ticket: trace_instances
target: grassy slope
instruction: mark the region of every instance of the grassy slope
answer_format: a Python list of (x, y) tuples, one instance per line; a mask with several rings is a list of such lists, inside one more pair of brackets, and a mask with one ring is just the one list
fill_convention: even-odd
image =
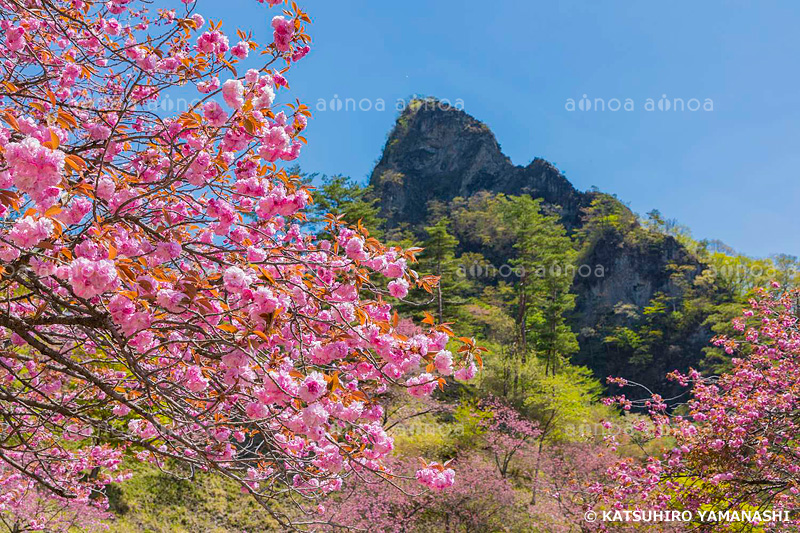
[(240, 493), (235, 483), (216, 476), (203, 474), (197, 475), (195, 481), (175, 479), (148, 465), (132, 465), (134, 476), (123, 484), (113, 487), (110, 494), (112, 510), (118, 517), (111, 525), (110, 533), (190, 533), (269, 532), (282, 530), (272, 518), (251, 497)]

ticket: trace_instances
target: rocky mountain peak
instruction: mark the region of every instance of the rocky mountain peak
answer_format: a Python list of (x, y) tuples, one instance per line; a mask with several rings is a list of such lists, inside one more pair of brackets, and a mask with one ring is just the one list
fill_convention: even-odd
[(381, 200), (382, 213), (391, 225), (402, 221), (415, 225), (425, 221), (428, 202), (435, 200), (446, 202), (458, 196), (468, 197), (482, 190), (498, 193), (515, 194), (528, 193), (546, 203), (559, 206), (566, 226), (573, 227), (579, 224), (580, 208), (588, 204), (588, 197), (575, 189), (557, 168), (543, 159), (534, 159), (527, 167), (515, 166), (503, 152), (490, 128), (464, 111), (446, 105), (435, 99), (414, 100), (401, 114), (387, 141), (381, 158), (371, 176), (370, 183)]

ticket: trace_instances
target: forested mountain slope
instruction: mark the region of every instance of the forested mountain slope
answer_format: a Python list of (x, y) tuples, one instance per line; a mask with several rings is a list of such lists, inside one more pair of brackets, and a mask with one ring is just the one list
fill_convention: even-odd
[[(491, 205), (494, 200), (529, 195), (537, 202), (540, 213), (555, 220), (570, 238), (575, 254), (561, 260), (548, 255), (547, 268), (561, 268), (569, 278), (574, 303), (560, 307), (568, 327), (576, 336), (577, 348), (566, 349), (573, 363), (589, 366), (598, 378), (619, 374), (661, 390), (674, 389), (663, 378), (669, 371), (695, 366), (708, 370), (725, 364), (723, 354), (708, 345), (714, 334), (724, 329), (733, 310), (744, 301), (750, 287), (768, 282), (772, 261), (751, 276), (752, 259), (721, 252), (691, 239), (686, 231), (654, 212), (642, 220), (615, 196), (596, 191), (582, 192), (576, 189), (556, 167), (539, 157), (524, 167), (511, 164), (488, 126), (464, 112), (431, 99), (416, 101), (400, 114), (370, 179), (363, 201), (373, 207), (382, 232), (424, 243), (431, 238), (431, 229), (443, 220), (440, 229), (453, 239), (451, 274), (460, 279), (460, 285), (443, 279), (444, 301), (467, 302), (469, 295), (479, 300), (485, 291), (501, 286), (518, 297), (508, 296), (506, 311), (520, 331), (520, 310), (519, 239), (513, 235), (521, 222), (503, 221), (502, 209), (493, 214)], [(519, 333), (500, 343), (520, 343)]]

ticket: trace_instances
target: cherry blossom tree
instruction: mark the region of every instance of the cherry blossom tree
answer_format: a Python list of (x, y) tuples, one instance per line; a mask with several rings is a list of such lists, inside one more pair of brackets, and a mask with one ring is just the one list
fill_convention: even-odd
[[(451, 340), (461, 347), (438, 358), (452, 337), (448, 327), (426, 319), (422, 332), (408, 337), (397, 330), (398, 318), (384, 298), (412, 284), (431, 290), (434, 280), (419, 277), (410, 267), (416, 251), (384, 247), (361, 227), (344, 227), (334, 216), (327, 217), (324, 240), (303, 215), (311, 194), (286, 168), (301, 152), (310, 109), (288, 95), (290, 68), (310, 51), (309, 16), (294, 3), (271, 0), (264, 6), (272, 40), (261, 45), (247, 32), (225, 33), (220, 22), (206, 21), (192, 0), (174, 1), (175, 8), (154, 10), (143, 0), (0, 0), (2, 81), (0, 99), (0, 258), (4, 264), (0, 288), (0, 486), (31, 483), (57, 500), (104, 506), (103, 486), (124, 477), (118, 466), (126, 454), (187, 477), (197, 470), (212, 471), (236, 481), (263, 504), (280, 494), (303, 505), (335, 489), (353, 472), (382, 472), (393, 442), (381, 426), (381, 396), (389, 386), (407, 387), (414, 395), (426, 395), (445, 383), (441, 371), (466, 380), (474, 375), (477, 347), (470, 339)], [(415, 476), (424, 484), (439, 488), (453, 483), (452, 470), (430, 463)], [(188, 107), (171, 114), (163, 111), (167, 92), (187, 95)], [(4, 492), (0, 507), (13, 510), (25, 505), (25, 490)]]
[(526, 452), (536, 454), (528, 449), (536, 438), (541, 435), (538, 424), (525, 418), (517, 411), (505, 403), (501, 399), (490, 396), (481, 402), (480, 407), (482, 411), (490, 415), (480, 420), (479, 424), (484, 432), (483, 436), (489, 451), (492, 455), (499, 474), (504, 478), (508, 476), (512, 461), (517, 454), (521, 455)]
[[(636, 428), (649, 438), (671, 437), (676, 444), (661, 456), (650, 456), (643, 462), (631, 459), (620, 461), (609, 471), (614, 481), (596, 489), (603, 495), (600, 505), (617, 508), (683, 509), (740, 513), (737, 520), (699, 525), (716, 529), (758, 526), (770, 531), (796, 531), (800, 523), (796, 514), (781, 514), (797, 509), (800, 504), (800, 364), (800, 331), (798, 327), (798, 292), (780, 292), (774, 283), (775, 291), (761, 290), (733, 325), (740, 337), (715, 339), (715, 343), (733, 356), (733, 370), (720, 376), (705, 377), (693, 370), (686, 375), (675, 373), (671, 376), (685, 386), (691, 386), (691, 398), (684, 407), (684, 416), (668, 410), (666, 401), (655, 393), (640, 401), (621, 396), (613, 399), (625, 409), (644, 408), (651, 413), (652, 424), (642, 424)], [(620, 386), (634, 385), (622, 379), (613, 379)]]

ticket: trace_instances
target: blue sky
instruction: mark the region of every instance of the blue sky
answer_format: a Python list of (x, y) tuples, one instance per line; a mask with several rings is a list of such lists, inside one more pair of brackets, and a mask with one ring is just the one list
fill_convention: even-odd
[[(314, 43), (311, 54), (290, 73), (291, 93), (313, 108), (324, 98), (383, 99), (386, 111), (316, 111), (307, 134), (310, 143), (300, 161), (305, 171), (348, 175), (364, 181), (378, 157), (396, 117), (396, 101), (417, 94), (463, 101), (465, 110), (491, 127), (506, 154), (518, 165), (540, 156), (556, 164), (580, 190), (594, 186), (617, 195), (640, 214), (655, 208), (691, 228), (696, 238), (717, 238), (754, 257), (783, 252), (800, 256), (800, 246), (795, 237), (800, 231), (800, 149), (800, 100), (797, 52), (800, 47), (800, 2), (720, 0), (658, 2), (561, 0), (557, 2), (421, 0), (298, 0), (315, 22), (310, 28)], [(198, 0), (198, 12), (223, 22), (223, 29), (248, 28), (263, 42), (269, 37), (269, 19), (276, 12), (253, 0)], [(631, 99), (633, 111), (567, 111), (567, 99), (580, 100), (584, 94), (590, 99)], [(713, 101), (713, 111), (658, 111), (657, 102), (663, 97)], [(657, 104), (655, 112), (644, 109), (649, 97)], [(158, 5), (178, 4), (177, 0), (159, 0)]]

